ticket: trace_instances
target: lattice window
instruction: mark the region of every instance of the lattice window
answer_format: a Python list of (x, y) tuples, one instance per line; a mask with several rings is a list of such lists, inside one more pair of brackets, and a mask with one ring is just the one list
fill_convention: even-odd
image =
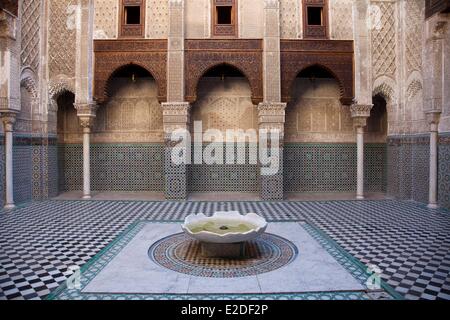
[(232, 37), (237, 36), (237, 0), (213, 0), (212, 10), (212, 14), (213, 36), (221, 36)]
[(306, 38), (313, 38), (322, 39), (328, 37), (328, 5), (327, 0), (303, 0), (303, 14), (304, 36)]
[(140, 37), (144, 37), (145, 23), (145, 0), (122, 0), (121, 10), (120, 17), (121, 15), (120, 28), (120, 37), (134, 37), (138, 38)]

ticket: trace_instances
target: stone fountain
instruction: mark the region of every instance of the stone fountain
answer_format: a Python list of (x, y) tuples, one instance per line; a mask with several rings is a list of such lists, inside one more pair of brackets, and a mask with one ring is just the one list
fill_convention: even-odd
[(243, 215), (236, 211), (230, 212), (217, 212), (209, 217), (202, 213), (189, 215), (181, 226), (183, 231), (188, 235), (201, 242), (201, 254), (206, 257), (211, 258), (246, 258), (246, 247), (245, 243), (254, 239), (264, 233), (267, 227), (267, 220), (254, 213)]

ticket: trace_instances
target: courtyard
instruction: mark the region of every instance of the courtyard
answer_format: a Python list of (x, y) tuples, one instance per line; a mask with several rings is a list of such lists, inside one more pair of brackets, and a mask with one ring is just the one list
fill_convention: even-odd
[[(305, 229), (328, 250), (339, 247), (339, 252), (362, 268), (373, 264), (381, 269), (381, 279), (388, 289), (392, 288), (391, 298), (416, 299), (450, 299), (450, 225), (449, 212), (444, 209), (430, 209), (420, 202), (385, 200), (348, 201), (285, 201), (275, 202), (253, 201), (187, 201), (183, 202), (157, 201), (94, 200), (90, 201), (70, 200), (50, 200), (23, 205), (11, 212), (1, 212), (0, 217), (0, 299), (33, 299), (64, 298), (65, 281), (73, 274), (73, 266), (92, 265), (103, 259), (102, 255), (129, 236), (128, 232), (138, 225), (144, 223), (169, 225), (173, 233), (181, 231), (179, 225), (187, 214), (201, 212), (211, 214), (217, 211), (238, 211), (242, 213), (254, 212), (266, 218), (270, 225), (304, 223), (308, 225)], [(354, 290), (334, 292), (332, 288), (324, 292), (296, 292), (288, 289), (290, 283), (285, 281), (277, 286), (281, 288), (280, 293), (265, 294), (248, 289), (240, 293), (237, 285), (229, 292), (223, 291), (225, 298), (292, 299), (352, 299), (383, 298), (383, 296), (357, 296), (368, 290)], [(161, 292), (151, 295), (122, 294), (122, 298), (161, 299), (195, 299), (216, 297), (210, 293), (174, 294), (168, 289), (161, 288)], [(285, 238), (294, 241), (300, 232), (289, 227), (283, 234)], [(301, 241), (297, 245), (299, 258), (308, 250)], [(152, 286), (158, 284), (158, 278), (147, 279)], [(94, 278), (90, 285), (92, 289), (96, 284)], [(105, 291), (101, 286), (95, 290)], [(108, 299), (117, 299), (113, 294)], [(140, 264), (137, 259), (132, 264)], [(294, 277), (302, 278), (300, 273)]]

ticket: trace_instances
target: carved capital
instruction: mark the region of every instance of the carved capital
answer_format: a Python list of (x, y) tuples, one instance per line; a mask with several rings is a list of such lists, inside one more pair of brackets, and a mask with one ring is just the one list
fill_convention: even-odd
[(162, 103), (163, 113), (163, 121), (164, 131), (167, 133), (173, 132), (175, 130), (181, 128), (186, 128), (190, 121), (190, 113), (191, 105), (187, 102), (170, 102), (166, 103)]
[(94, 126), (96, 114), (97, 108), (98, 110), (98, 105), (95, 103), (78, 103), (74, 104), (74, 106), (77, 111), (77, 114), (80, 122), (80, 126), (86, 131), (86, 129), (90, 129)]
[(0, 115), (2, 123), (3, 121), (4, 131), (7, 132), (13, 132), (15, 123), (16, 123), (16, 117), (18, 113), (18, 112), (9, 111), (7, 112), (2, 112)]
[(281, 140), (284, 136), (285, 116), (285, 111), (287, 104), (285, 103), (263, 102), (258, 105), (258, 109), (259, 127), (260, 130), (278, 130), (281, 136)]
[[(94, 126), (95, 120), (95, 115), (94, 117), (90, 116), (79, 116), (79, 121), (80, 125), (83, 129), (89, 129), (89, 130)], [(83, 130), (85, 131), (87, 130)]]
[(438, 131), (438, 129), (441, 113), (440, 111), (429, 111), (425, 113), (426, 115), (426, 119), (428, 123), (430, 126), (430, 131)]
[(351, 116), (353, 120), (353, 125), (355, 128), (364, 127), (367, 125), (367, 120), (370, 116), (370, 112), (373, 106), (374, 105), (364, 104), (357, 104), (355, 103), (350, 106)]

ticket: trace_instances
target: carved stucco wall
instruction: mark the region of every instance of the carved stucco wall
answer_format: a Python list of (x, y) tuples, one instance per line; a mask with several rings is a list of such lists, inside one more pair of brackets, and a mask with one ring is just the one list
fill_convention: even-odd
[[(157, 99), (157, 87), (154, 79), (139, 79), (134, 83), (129, 79), (115, 79), (112, 84), (112, 92), (115, 92), (114, 96), (105, 104), (100, 106), (97, 112), (97, 116), (93, 130), (92, 143), (163, 143), (162, 118), (162, 109)], [(60, 142), (71, 143), (81, 143), (81, 131), (74, 108), (68, 108), (65, 112), (57, 115), (64, 117), (59, 127), (60, 137)]]
[(330, 30), (330, 35), (331, 39), (340, 40), (353, 40), (353, 0), (329, 0)]
[(422, 68), (422, 52), (424, 41), (424, 18), (425, 5), (423, 0), (415, 0), (413, 1), (405, 1), (404, 6), (404, 18), (405, 32), (404, 36), (405, 40), (403, 46), (404, 62), (403, 69), (406, 75), (406, 82), (404, 90), (406, 104), (405, 102), (404, 114), (401, 118), (404, 127), (403, 132), (410, 133), (424, 133), (428, 131), (428, 125), (425, 118), (424, 109), (423, 83)]
[(117, 38), (118, 34), (118, 27), (119, 5), (119, 0), (95, 0), (94, 5), (94, 9), (95, 13), (94, 18), (94, 39), (112, 39)]
[(211, 5), (210, 0), (198, 0), (194, 1), (185, 1), (185, 34), (186, 38), (190, 39), (201, 38), (208, 38), (210, 35)]
[(48, 33), (49, 37), (48, 41), (49, 49), (49, 73), (50, 79), (57, 77), (59, 75), (64, 75), (70, 78), (74, 77), (75, 72), (76, 36), (76, 9), (76, 0), (49, 0), (49, 19), (50, 17)]
[(29, 92), (26, 87), (20, 87), (21, 97), (21, 110), (17, 117), (15, 128), (15, 132), (26, 133), (32, 133), (32, 98)]
[(21, 60), (22, 66), (30, 66), (34, 72), (37, 72), (39, 64), (39, 48), (40, 40), (39, 34), (40, 28), (40, 19), (41, 1), (37, 0), (30, 0), (26, 1), (21, 1), (20, 14), (21, 12)]
[(301, 17), (301, 10), (300, 1), (296, 0), (280, 0), (280, 35), (282, 39), (295, 39), (301, 37), (302, 28)]
[(377, 76), (386, 75), (394, 78), (397, 66), (396, 63), (396, 7), (394, 1), (373, 1), (371, 2), (373, 10), (374, 24), (372, 30), (372, 49), (373, 75), (376, 80)]
[[(341, 105), (340, 100), (340, 93), (338, 83), (333, 79), (315, 79), (312, 83), (311, 79), (297, 78), (294, 84), (293, 94), (293, 99), (288, 105), (286, 111), (285, 141), (289, 143), (319, 143), (323, 142), (332, 143), (355, 143), (353, 124), (349, 107)], [(385, 143), (385, 136), (380, 132), (375, 131), (367, 133), (365, 138), (367, 143)]]
[(264, 34), (264, 1), (258, 0), (242, 0), (238, 2), (239, 4), (239, 38), (263, 38)]
[(203, 125), (203, 131), (210, 129), (217, 129), (223, 131), (227, 129), (258, 129), (257, 107), (252, 104), (250, 87), (246, 78), (225, 78), (225, 79), (205, 77), (200, 81), (198, 89), (198, 101), (193, 105), (192, 112), (192, 121), (202, 121)]
[(169, 11), (168, 4), (168, 0), (147, 0), (146, 19), (146, 38), (155, 39), (167, 38), (168, 34)]
[(312, 82), (308, 79), (297, 78), (294, 84), (292, 101), (288, 105), (286, 111), (286, 117), (285, 136), (286, 142), (353, 142), (354, 138), (351, 115), (348, 107), (342, 106), (339, 100), (340, 96), (339, 86), (334, 79), (317, 79)]

